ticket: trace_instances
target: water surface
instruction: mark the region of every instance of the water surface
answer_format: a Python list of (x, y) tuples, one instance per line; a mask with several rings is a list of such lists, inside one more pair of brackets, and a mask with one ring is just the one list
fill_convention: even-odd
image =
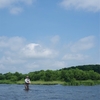
[(13, 85), (1, 84), (0, 87), (0, 100), (100, 100), (100, 85), (94, 86), (70, 86), (54, 85), (30, 85), (30, 89), (29, 91), (25, 91), (24, 89), (24, 85)]

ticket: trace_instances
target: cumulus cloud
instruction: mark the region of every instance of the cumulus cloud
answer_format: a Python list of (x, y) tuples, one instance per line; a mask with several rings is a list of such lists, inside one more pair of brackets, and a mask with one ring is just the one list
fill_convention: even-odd
[[(28, 58), (26, 57), (32, 58), (30, 57), (35, 58), (40, 58), (38, 57), (42, 58), (41, 57), (45, 58), (45, 57), (49, 58), (57, 54), (55, 51), (50, 49), (51, 48), (44, 47), (40, 44), (32, 43), (27, 43), (29, 44), (25, 43), (25, 39), (24, 39), (20, 37), (14, 37), (10, 38), (4, 37), (0, 37), (0, 46), (1, 52), (5, 53), (7, 55), (13, 55), (13, 54), (15, 51), (18, 55), (19, 53), (19, 57), (21, 54), (21, 57), (25, 57)], [(16, 53), (15, 55), (17, 56)]]
[(0, 49), (8, 48), (9, 51), (9, 49), (12, 50), (17, 50), (22, 47), (22, 46), (24, 43), (25, 39), (20, 37), (14, 37), (10, 38), (2, 36), (1, 38), (0, 36)]
[(81, 9), (89, 11), (94, 11), (95, 12), (100, 11), (100, 0), (61, 0), (63, 1), (59, 4), (62, 6), (66, 9)]
[(18, 64), (24, 63), (25, 61), (20, 59), (16, 59), (19, 57), (14, 58), (11, 56), (4, 56), (6, 57), (2, 57), (2, 60), (1, 58), (0, 63), (4, 63), (8, 65), (9, 63), (9, 65)]
[(27, 58), (49, 58), (53, 55), (54, 56), (53, 52), (52, 51), (52, 50), (45, 48), (44, 49), (41, 45), (33, 43), (29, 43), (31, 44), (27, 44), (21, 51), (21, 54)]
[[(77, 62), (82, 62), (89, 61), (87, 60), (92, 58), (85, 52), (87, 52), (93, 48), (95, 43), (94, 40), (95, 42), (95, 37), (93, 36), (88, 36), (83, 38), (82, 38), (75, 42), (73, 42), (69, 44), (68, 44), (67, 48), (68, 52), (65, 52), (63, 57), (61, 58), (64, 60), (70, 62), (68, 61), (74, 62), (72, 61)], [(83, 52), (84, 50), (84, 54)]]
[[(20, 37), (10, 37), (12, 38), (4, 37), (0, 37), (0, 68), (2, 68), (2, 70), (7, 71), (17, 71), (15, 70), (23, 72), (23, 68), (29, 69), (28, 71), (33, 69), (35, 69), (33, 68), (38, 69), (38, 67), (41, 67), (41, 63), (42, 63), (42, 66), (44, 66), (44, 64), (42, 62), (49, 59), (52, 59), (56, 57), (57, 53), (56, 51), (48, 47), (45, 47), (40, 44), (34, 43), (26, 43), (28, 42), (24, 39)], [(40, 62), (41, 59), (43, 61), (41, 62)], [(7, 70), (4, 69), (6, 68)], [(46, 65), (45, 67), (47, 67)]]
[[(45, 45), (46, 44), (42, 45), (39, 43), (29, 42), (25, 39), (20, 37), (10, 37), (12, 38), (4, 37), (0, 37), (0, 70), (3, 72), (14, 72), (16, 71), (25, 73), (26, 72), (34, 71), (38, 70), (53, 69), (57, 69), (69, 66), (70, 61), (71, 63), (71, 65), (76, 62), (76, 63), (80, 64), (80, 62), (88, 61), (91, 59), (87, 59), (91, 57), (85, 52), (84, 54), (80, 51), (85, 51), (90, 49), (93, 48), (94, 44), (94, 36), (87, 36), (89, 37), (82, 38), (80, 39), (76, 42), (70, 44), (67, 51), (65, 50), (64, 49), (62, 44), (59, 49), (55, 48), (55, 49)], [(27, 69), (28, 70), (23, 70), (23, 69)], [(58, 38), (57, 41), (59, 40)], [(55, 38), (56, 40), (56, 37)]]
[(93, 36), (87, 36), (89, 37), (85, 37), (79, 40), (75, 43), (73, 43), (70, 47), (70, 48), (72, 52), (77, 52), (85, 50), (89, 50), (89, 49), (93, 48), (95, 43), (94, 42), (95, 37)]
[(22, 38), (18, 37), (7, 38), (9, 37), (0, 37), (0, 62), (3, 66), (6, 65), (8, 66), (9, 64), (9, 66), (12, 65), (20, 64), (26, 62), (22, 59), (20, 59), (20, 57), (19, 53), (20, 49), (24, 46), (24, 41), (26, 41)]
[(5, 8), (9, 10), (10, 12), (10, 13), (14, 14), (18, 14), (22, 12), (23, 10), (23, 5), (30, 5), (35, 1), (37, 0), (0, 0), (0, 8), (3, 9)]

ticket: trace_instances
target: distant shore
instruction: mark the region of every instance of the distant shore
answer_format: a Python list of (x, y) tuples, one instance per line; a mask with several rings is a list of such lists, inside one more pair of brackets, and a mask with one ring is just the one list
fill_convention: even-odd
[[(64, 85), (73, 86), (86, 85), (90, 86), (95, 85), (100, 85), (100, 80), (83, 80), (79, 81), (73, 81), (69, 82), (59, 81), (31, 81), (31, 84), (34, 85), (59, 85), (57, 84)], [(3, 80), (1, 81), (0, 79), (0, 84), (24, 84), (24, 81), (14, 81), (16, 82), (7, 80)]]

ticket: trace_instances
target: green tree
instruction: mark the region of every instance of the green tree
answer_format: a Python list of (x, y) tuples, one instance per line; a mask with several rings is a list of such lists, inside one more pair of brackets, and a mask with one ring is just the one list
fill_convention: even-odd
[(44, 80), (47, 81), (52, 81), (52, 70), (47, 70), (45, 73)]
[(10, 80), (14, 82), (18, 80), (17, 76), (13, 76), (15, 75), (11, 76)]
[(5, 74), (4, 75), (6, 79), (6, 80), (10, 80), (12, 75), (12, 74), (13, 73), (9, 72)]
[(22, 73), (15, 72), (13, 75), (16, 76), (18, 81), (24, 78), (24, 75), (23, 77)]
[(1, 72), (0, 74), (0, 80), (4, 80), (5, 78), (5, 77)]

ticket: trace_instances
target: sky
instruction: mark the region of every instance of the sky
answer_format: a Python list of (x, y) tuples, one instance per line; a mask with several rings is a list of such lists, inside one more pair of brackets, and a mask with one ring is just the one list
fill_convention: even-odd
[(58, 70), (67, 67), (82, 65), (93, 64), (100, 64), (100, 0), (0, 0), (0, 73), (14, 72), (27, 73), (42, 70)]

